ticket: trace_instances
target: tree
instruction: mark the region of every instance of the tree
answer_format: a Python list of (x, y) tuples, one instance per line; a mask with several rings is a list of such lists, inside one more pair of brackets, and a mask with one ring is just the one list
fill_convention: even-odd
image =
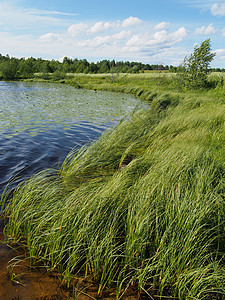
[(110, 62), (107, 60), (102, 60), (99, 64), (100, 69), (99, 67), (99, 73), (108, 73), (110, 69)]
[(2, 73), (2, 76), (3, 80), (13, 80), (17, 79), (18, 75), (19, 68), (18, 64), (18, 60), (17, 60), (13, 58), (6, 62), (4, 62), (2, 63), (0, 69)]
[(207, 75), (211, 61), (212, 61), (216, 54), (211, 52), (211, 44), (210, 39), (208, 39), (203, 42), (202, 43), (199, 47), (197, 45), (194, 49), (194, 52), (188, 57), (186, 57), (181, 65), (178, 69), (178, 76), (179, 84), (181, 84), (186, 87), (190, 88), (194, 88), (194, 89), (206, 86), (207, 84)]
[(89, 72), (91, 73), (95, 73), (93, 74), (97, 73), (98, 69), (96, 64), (93, 62), (91, 62), (89, 66)]
[(41, 73), (41, 78), (46, 79), (44, 80), (48, 80), (49, 78), (49, 61), (43, 61), (42, 65), (41, 66), (41, 71), (42, 75)]
[(20, 63), (20, 70), (19, 70), (21, 75), (25, 78), (29, 78), (33, 77), (33, 75), (35, 71), (35, 59), (31, 57), (32, 58), (29, 58), (25, 60)]

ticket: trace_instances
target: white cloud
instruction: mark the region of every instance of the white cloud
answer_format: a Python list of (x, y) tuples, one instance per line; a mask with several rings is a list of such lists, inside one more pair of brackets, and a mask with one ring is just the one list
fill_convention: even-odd
[(220, 3), (216, 3), (212, 5), (211, 10), (213, 16), (225, 16), (225, 3), (219, 4)]
[[(116, 30), (111, 34), (94, 36), (93, 38), (86, 39), (74, 37), (68, 34), (60, 35), (51, 32), (41, 36), (38, 40), (30, 36), (19, 36), (17, 37), (0, 32), (0, 41), (2, 54), (9, 54), (15, 57), (15, 53), (7, 51), (8, 48), (17, 49), (17, 55), (30, 57), (31, 54), (38, 57), (49, 58), (49, 59), (62, 57), (64, 56), (71, 57), (72, 54), (79, 58), (87, 58), (89, 61), (91, 56), (97, 59), (106, 58), (112, 58), (120, 60), (134, 60), (155, 63), (162, 61), (167, 64), (175, 64), (174, 57), (179, 60), (185, 56), (185, 51), (181, 52), (176, 48), (178, 42), (182, 39), (186, 32), (186, 29), (181, 28), (171, 33), (163, 30), (151, 35), (149, 33), (132, 35), (132, 31), (120, 31)], [(130, 41), (130, 46), (126, 45), (128, 41)], [(136, 41), (134, 38), (136, 35)]]
[(108, 30), (114, 27), (115, 25), (115, 23), (103, 22), (98, 22), (94, 24), (89, 30), (90, 33), (94, 34), (99, 32), (103, 32)]
[(130, 17), (126, 19), (122, 22), (122, 27), (130, 27), (140, 25), (142, 22), (139, 18), (135, 17), (131, 17), (133, 16)]
[(31, 9), (27, 9), (15, 6), (9, 2), (4, 1), (0, 3), (0, 19), (2, 24), (2, 28), (7, 30), (34, 30), (32, 31), (40, 30), (40, 28), (44, 28), (52, 26), (63, 26), (68, 22), (58, 16), (67, 14), (55, 11), (48, 11)]
[(68, 33), (72, 36), (77, 36), (83, 33), (87, 30), (88, 26), (87, 24), (83, 23), (79, 23), (77, 24), (73, 24), (69, 27), (67, 31), (68, 31)]
[(79, 47), (88, 47), (90, 50), (90, 48), (103, 47), (111, 45), (111, 46), (113, 45), (118, 47), (117, 51), (120, 52), (119, 47), (120, 43), (127, 40), (131, 34), (130, 31), (122, 31), (120, 32), (112, 35), (98, 36), (94, 37), (94, 38), (81, 41), (78, 44)]
[(25, 57), (36, 56), (40, 57), (40, 52), (41, 54), (43, 50), (43, 54), (52, 51), (48, 44), (41, 44), (39, 40), (35, 39), (30, 35), (19, 35), (15, 36), (7, 32), (0, 32), (0, 36), (1, 52), (3, 54), (9, 54), (10, 56)]
[[(70, 57), (87, 58), (94, 57), (98, 59), (105, 58), (109, 58), (144, 61), (154, 63), (158, 63), (162, 60), (166, 63), (170, 63), (174, 64), (175, 60), (185, 56), (185, 49), (181, 48), (179, 43), (183, 41), (187, 35), (187, 29), (183, 27), (177, 27), (177, 30), (172, 30), (173, 24), (170, 27), (168, 22), (145, 22), (137, 17), (131, 16), (125, 19), (117, 20), (107, 20), (96, 22), (87, 21), (89, 22), (76, 21), (70, 17), (73, 13), (62, 13), (58, 11), (50, 11), (29, 9), (13, 6), (11, 0), (4, 2), (0, 0), (0, 14), (1, 30), (0, 35), (1, 53), (16, 56), (29, 57), (31, 56), (51, 59), (65, 56)], [(213, 24), (209, 25), (201, 28), (201, 32), (209, 32), (213, 29)], [(221, 32), (225, 37), (225, 27)], [(13, 2), (23, 2), (19, 0)]]
[(78, 43), (78, 46), (81, 47), (95, 48), (96, 47), (105, 46), (111, 42), (111, 36), (96, 36), (95, 38), (82, 41)]
[(111, 22), (113, 23), (99, 21), (92, 25), (86, 23), (82, 23), (72, 24), (67, 30), (69, 34), (73, 36), (77, 36), (83, 33), (91, 35), (96, 34), (102, 32), (106, 32), (112, 29), (117, 29), (117, 30), (121, 28), (132, 27), (141, 24), (142, 22), (139, 18), (135, 17), (130, 17), (120, 22), (121, 21)]
[(154, 30), (161, 30), (167, 28), (170, 23), (168, 22), (161, 22), (157, 24), (154, 28)]
[(203, 26), (195, 29), (194, 34), (199, 35), (205, 35), (214, 34), (218, 31), (213, 27), (213, 23), (212, 23), (207, 26)]
[(73, 24), (68, 28), (67, 32), (72, 36), (78, 36), (85, 33), (86, 34), (90, 34), (92, 35), (98, 33), (107, 31), (113, 28), (119, 27), (119, 24), (115, 23), (103, 22), (99, 21), (101, 22), (96, 22), (95, 24), (91, 26), (86, 23), (81, 23)]
[(112, 36), (114, 38), (112, 39), (119, 40), (123, 40), (129, 38), (129, 37), (131, 33), (130, 31), (122, 31), (118, 33), (117, 33)]
[(39, 40), (42, 42), (51, 42), (56, 41), (60, 39), (60, 35), (58, 34), (50, 33), (46, 33), (48, 34), (45, 34), (39, 37)]
[(222, 36), (224, 36), (225, 38), (225, 27), (221, 30)]
[(216, 50), (215, 51), (216, 55), (225, 55), (225, 49), (218, 49)]
[(176, 31), (170, 32), (163, 30), (158, 31), (151, 35), (147, 32), (143, 34), (133, 34), (132, 36), (132, 31), (127, 31), (123, 30), (119, 32), (114, 33), (110, 35), (99, 35), (85, 40), (81, 40), (77, 42), (74, 41), (74, 47), (76, 47), (76, 53), (80, 52), (87, 56), (91, 54), (100, 56), (109, 57), (120, 58), (124, 56), (126, 59), (146, 61), (149, 61), (149, 57), (151, 57), (151, 61), (157, 63), (162, 60), (162, 58), (167, 60), (165, 62), (172, 60), (172, 55), (175, 55), (176, 59), (175, 61), (181, 61), (185, 54), (184, 49), (180, 56), (179, 56), (177, 48), (173, 48), (187, 36), (187, 30), (183, 27), (179, 27)]
[(186, 28), (184, 27), (180, 27), (178, 30), (168, 35), (169, 40), (174, 43), (177, 43), (181, 41), (187, 36), (188, 32)]
[(136, 47), (141, 51), (148, 48), (155, 47), (161, 47), (163, 48), (171, 46), (183, 40), (187, 35), (187, 31), (183, 26), (176, 31), (168, 34), (166, 30), (162, 30), (155, 33), (151, 36), (147, 33), (143, 35), (135, 35), (127, 42), (126, 46), (128, 46), (128, 51), (130, 46), (135, 47)]
[(181, 47), (173, 46), (172, 47), (163, 49), (159, 49), (148, 56), (148, 61), (150, 56), (151, 57), (151, 61), (155, 61), (155, 63), (160, 64), (164, 64), (169, 62), (169, 64), (174, 65), (180, 65), (180, 64), (183, 60), (185, 56), (186, 54), (187, 56), (187, 50)]
[(220, 61), (224, 62), (225, 58), (225, 48), (221, 48), (223, 49), (217, 49), (214, 51), (216, 54), (215, 60), (219, 62), (222, 62)]
[[(67, 30), (68, 34), (74, 37), (84, 34), (87, 35), (94, 35), (100, 33), (107, 32), (111, 30), (117, 31), (124, 27), (132, 26), (133, 23), (133, 25), (138, 23), (140, 22), (136, 20), (137, 18), (130, 17), (122, 22), (118, 21), (110, 23), (111, 22), (103, 22), (99, 21), (92, 25), (85, 23), (79, 23), (70, 25), (68, 29)], [(117, 39), (128, 37), (130, 35), (127, 35), (128, 31), (123, 30), (114, 34), (114, 38)]]
[(131, 57), (133, 59), (140, 59), (144, 62), (152, 61), (150, 63), (162, 63), (167, 64), (178, 65), (182, 61), (184, 57), (187, 53), (183, 48), (177, 46), (188, 34), (186, 28), (181, 27), (175, 31), (170, 33), (165, 30), (161, 30), (151, 35), (149, 33), (133, 35), (128, 41), (124, 47), (122, 47), (122, 52), (126, 54), (127, 57)]
[(180, 2), (180, 3), (185, 5), (189, 7), (197, 8), (201, 9), (206, 10), (210, 9), (211, 5), (216, 1), (214, 0), (176, 0), (176, 2)]
[(33, 11), (33, 14), (44, 15), (56, 15), (71, 16), (77, 16), (77, 14), (73, 13), (67, 13), (56, 11), (46, 11), (36, 10), (31, 10), (31, 12)]

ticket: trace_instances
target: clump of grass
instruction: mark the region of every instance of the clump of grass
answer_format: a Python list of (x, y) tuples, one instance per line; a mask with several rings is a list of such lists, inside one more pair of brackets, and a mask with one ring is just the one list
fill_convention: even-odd
[[(130, 285), (136, 285), (140, 291), (152, 296), (161, 297), (171, 296), (181, 299), (217, 299), (225, 297), (225, 271), (224, 266), (225, 242), (224, 167), (225, 155), (224, 145), (225, 129), (225, 108), (221, 102), (202, 97), (197, 99), (183, 96), (178, 99), (171, 94), (164, 96), (156, 97), (157, 109), (136, 112), (129, 120), (121, 122), (113, 129), (105, 133), (93, 144), (69, 155), (59, 171), (44, 171), (32, 177), (16, 189), (8, 206), (4, 207), (4, 215), (9, 218), (7, 233), (9, 239), (24, 246), (28, 250), (32, 264), (42, 261), (49, 270), (57, 269), (61, 277), (69, 284), (72, 274), (85, 274), (99, 283), (99, 293), (107, 287), (116, 287), (118, 299)], [(167, 110), (162, 112), (160, 105), (168, 100)]]

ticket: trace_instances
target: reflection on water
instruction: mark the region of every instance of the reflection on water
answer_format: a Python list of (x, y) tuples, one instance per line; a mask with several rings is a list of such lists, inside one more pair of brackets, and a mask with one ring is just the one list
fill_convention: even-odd
[(82, 90), (78, 90), (71, 86), (45, 83), (0, 82), (0, 194), (9, 181), (13, 181), (13, 186), (28, 176), (44, 168), (59, 166), (71, 149), (75, 147), (79, 147), (96, 139), (104, 130), (131, 113), (138, 106), (147, 106), (138, 99), (130, 95), (126, 95), (118, 93), (100, 92)]

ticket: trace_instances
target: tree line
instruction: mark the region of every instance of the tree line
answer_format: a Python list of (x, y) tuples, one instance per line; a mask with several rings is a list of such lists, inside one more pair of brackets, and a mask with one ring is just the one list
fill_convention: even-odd
[[(57, 60), (45, 60), (41, 58), (36, 59), (32, 57), (27, 59), (23, 58), (18, 59), (13, 57), (10, 58), (9, 55), (4, 56), (0, 54), (0, 80), (14, 80), (34, 77), (35, 73), (41, 74), (43, 79), (49, 79), (49, 74), (52, 73), (50, 77), (54, 80), (64, 79), (67, 73), (84, 73), (88, 74), (107, 73), (138, 73), (147, 71), (156, 70), (159, 72), (164, 70), (168, 70), (172, 72), (176, 72), (177, 76), (173, 77), (178, 83), (179, 89), (190, 88), (195, 89), (209, 86), (208, 77), (208, 72), (214, 70), (209, 67), (216, 54), (211, 51), (211, 43), (210, 39), (206, 39), (200, 46), (196, 46), (193, 53), (190, 56), (186, 56), (180, 66), (177, 67), (169, 66), (144, 64), (140, 62), (121, 61), (117, 62), (114, 60), (103, 60), (96, 63), (92, 62), (90, 63), (85, 59), (78, 60), (77, 58), (73, 59), (66, 57), (65, 56), (62, 63)], [(225, 71), (224, 69), (216, 68), (215, 71)], [(224, 80), (222, 75), (220, 84), (223, 85)]]
[(56, 78), (64, 75), (67, 73), (84, 73), (88, 74), (107, 73), (138, 73), (146, 71), (157, 70), (169, 70), (171, 67), (155, 64), (152, 65), (148, 64), (144, 64), (140, 62), (133, 62), (125, 61), (127, 62), (120, 61), (116, 62), (115, 60), (104, 60), (96, 62), (89, 62), (85, 59), (72, 59), (65, 56), (62, 63), (57, 60), (45, 60), (41, 58), (36, 59), (32, 57), (26, 59), (21, 57), (20, 59), (7, 55), (5, 56), (0, 54), (0, 79), (7, 80), (14, 80), (22, 78), (32, 78), (35, 73), (41, 73), (43, 77), (47, 77), (49, 73), (53, 73)]

